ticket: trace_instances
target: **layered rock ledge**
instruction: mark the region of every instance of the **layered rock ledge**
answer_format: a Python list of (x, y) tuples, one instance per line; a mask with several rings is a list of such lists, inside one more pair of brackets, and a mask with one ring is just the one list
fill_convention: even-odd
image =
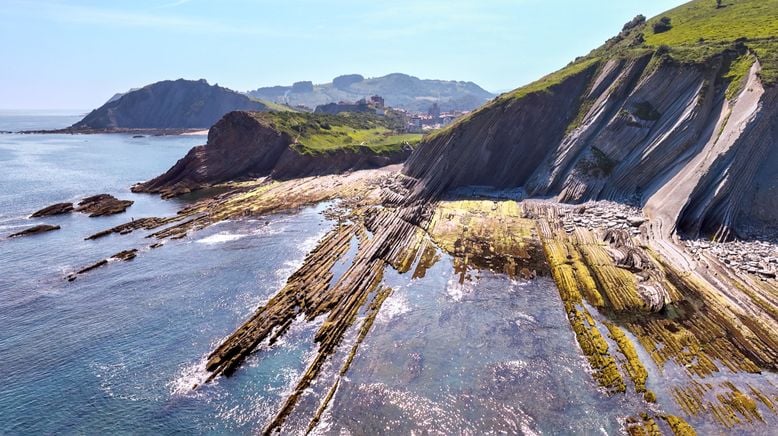
[(127, 208), (131, 206), (134, 202), (129, 200), (120, 200), (113, 196), (108, 194), (101, 194), (88, 197), (80, 201), (75, 209), (76, 211), (88, 214), (91, 217), (96, 217), (121, 213), (125, 212)]

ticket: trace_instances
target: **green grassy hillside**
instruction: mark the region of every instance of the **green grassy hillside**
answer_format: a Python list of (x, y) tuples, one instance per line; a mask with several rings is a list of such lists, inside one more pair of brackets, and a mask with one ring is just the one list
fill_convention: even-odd
[(422, 138), (422, 134), (400, 134), (395, 131), (402, 125), (399, 119), (390, 116), (386, 117), (363, 113), (347, 113), (336, 115), (316, 114), (286, 111), (282, 112), (256, 113), (253, 115), (260, 121), (271, 124), (274, 128), (289, 135), (295, 140), (294, 148), (303, 154), (316, 154), (344, 149), (355, 151), (365, 147), (376, 153), (386, 153), (400, 150), (408, 146), (415, 146)]
[[(580, 73), (591, 66), (615, 58), (633, 58), (654, 53), (654, 63), (670, 60), (682, 63), (700, 64), (728, 50), (745, 52), (740, 58), (733, 61), (730, 71), (726, 77), (732, 84), (727, 96), (732, 97), (754, 61), (758, 59), (763, 67), (760, 76), (765, 86), (772, 86), (778, 83), (778, 0), (723, 0), (719, 8), (715, 0), (695, 0), (647, 20), (634, 22), (632, 26), (627, 26), (617, 35), (585, 56), (579, 58), (565, 67), (536, 81), (500, 96), (478, 110), (483, 110), (539, 92), (553, 92), (553, 88), (569, 77)], [(654, 24), (665, 18), (669, 18), (669, 30), (655, 31)], [(440, 134), (472, 118), (473, 113), (448, 128), (438, 132)]]
[[(715, 0), (695, 0), (668, 11), (650, 20), (643, 30), (646, 46), (654, 48), (663, 46), (670, 47), (670, 55), (684, 61), (700, 61), (729, 47), (737, 41), (741, 41), (759, 60), (762, 65), (760, 76), (765, 84), (769, 86), (778, 83), (778, 0), (722, 0), (720, 8)], [(667, 32), (655, 33), (652, 26), (663, 17), (670, 18), (671, 27)], [(738, 67), (744, 67), (741, 62)]]
[[(757, 39), (774, 38), (778, 37), (778, 0), (722, 0), (722, 7), (716, 7), (716, 0), (697, 0), (684, 4), (648, 21), (648, 29), (645, 33), (646, 44), (650, 46), (668, 45), (673, 46), (699, 44), (701, 39), (707, 42), (730, 42), (740, 38)], [(654, 33), (651, 29), (653, 24), (663, 17), (670, 17), (672, 28), (664, 33)]]

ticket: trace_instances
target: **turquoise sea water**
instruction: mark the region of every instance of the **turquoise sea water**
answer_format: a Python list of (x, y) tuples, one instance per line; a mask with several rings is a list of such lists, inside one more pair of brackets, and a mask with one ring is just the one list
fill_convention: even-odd
[[(276, 291), (331, 225), (322, 215), (324, 204), (291, 213), (219, 224), (153, 251), (143, 250), (133, 262), (113, 262), (70, 283), (62, 279), (69, 272), (125, 249), (149, 245), (142, 232), (84, 242), (83, 237), (137, 217), (174, 215), (185, 200), (164, 201), (154, 196), (130, 194), (129, 185), (161, 173), (204, 137), (133, 137), (124, 135), (33, 135), (1, 134), (0, 147), (0, 434), (251, 434), (263, 428), (297, 380), (316, 348), (310, 339), (321, 321), (295, 323), (282, 342), (251, 357), (233, 376), (193, 391), (190, 387), (204, 378), (204, 360), (208, 352)], [(490, 432), (516, 434), (616, 434), (626, 410), (633, 414), (643, 410), (634, 396), (608, 397), (595, 386), (567, 322), (554, 283), (545, 277), (528, 283), (484, 272), (459, 285), (450, 257), (445, 256), (420, 280), (388, 271), (386, 281), (394, 289), (316, 431), (327, 434), (480, 434)], [(40, 207), (103, 192), (137, 201), (125, 214), (95, 219), (79, 213), (31, 221), (27, 216)], [(289, 419), (288, 433), (303, 431), (351, 343), (347, 342)], [(48, 128), (64, 127), (77, 117), (58, 114), (32, 120), (0, 114), (0, 130), (18, 130), (20, 125)], [(61, 230), (37, 236), (8, 240), (5, 236), (25, 226), (43, 222), (62, 225)]]

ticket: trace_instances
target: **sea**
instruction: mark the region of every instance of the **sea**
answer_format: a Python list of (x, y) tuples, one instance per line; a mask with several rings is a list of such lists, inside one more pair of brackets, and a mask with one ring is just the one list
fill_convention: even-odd
[[(150, 245), (144, 231), (87, 241), (84, 237), (135, 218), (173, 215), (191, 200), (130, 193), (129, 186), (164, 172), (192, 147), (205, 142), (205, 136), (136, 137), (120, 134), (75, 135), (0, 133), (0, 434), (255, 434), (271, 420), (316, 352), (312, 337), (322, 320), (296, 321), (282, 341), (251, 356), (231, 377), (194, 389), (206, 376), (204, 365), (208, 353), (279, 289), (333, 223), (323, 215), (327, 202), (291, 212), (219, 223), (153, 250), (142, 250), (132, 262), (112, 262), (69, 283), (66, 274), (125, 249)], [(314, 434), (620, 434), (624, 418), (646, 408), (636, 395), (610, 396), (597, 387), (572, 332), (553, 281), (547, 278), (525, 281), (477, 270), (462, 284), (450, 257), (440, 252), (441, 259), (420, 279), (388, 270), (385, 281), (394, 289), (341, 383)], [(28, 215), (46, 205), (106, 193), (136, 202), (123, 214), (93, 219), (79, 213), (33, 220)], [(83, 117), (82, 111), (0, 111), (0, 131), (60, 129)], [(328, 365), (321, 381), (307, 392), (283, 433), (302, 434), (338, 366)], [(7, 238), (8, 234), (38, 223), (59, 224), (61, 230), (23, 238)]]

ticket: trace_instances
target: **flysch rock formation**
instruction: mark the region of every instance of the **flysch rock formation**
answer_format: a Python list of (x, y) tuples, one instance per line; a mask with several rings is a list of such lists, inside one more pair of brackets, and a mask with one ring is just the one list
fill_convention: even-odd
[[(648, 215), (661, 222), (665, 237), (677, 231), (689, 236), (708, 235), (724, 240), (737, 234), (747, 237), (753, 228), (778, 228), (778, 180), (775, 170), (778, 157), (777, 88), (764, 89), (759, 80), (760, 63), (755, 61), (741, 90), (732, 101), (724, 97), (727, 87), (720, 79), (737, 53), (724, 53), (701, 65), (683, 65), (650, 53), (637, 59), (597, 61), (544, 90), (533, 92), (519, 99), (499, 98), (454, 127), (423, 142), (407, 163), (404, 173), (419, 180), (417, 196), (434, 196), (449, 189), (469, 185), (484, 185), (499, 188), (524, 187), (529, 196), (550, 196), (564, 202), (582, 202), (590, 200), (614, 200), (644, 207)], [(585, 114), (575, 126), (579, 109)]]
[[(206, 382), (236, 373), (247, 356), (275, 346), (293, 323), (324, 319), (314, 338), (319, 348), (263, 432), (284, 431), (294, 413), (304, 413), (310, 431), (320, 422), (390, 289), (381, 280), (387, 267), (421, 278), (442, 252), (449, 254), (461, 281), (470, 280), (472, 271), (489, 270), (523, 280), (550, 273), (556, 283), (568, 322), (595, 381), (607, 395), (623, 395), (643, 406), (646, 413), (625, 418), (624, 427), (629, 434), (695, 434), (690, 423), (714, 434), (722, 431), (763, 433), (776, 423), (778, 388), (771, 382), (778, 360), (778, 281), (769, 274), (774, 254), (764, 260), (765, 275), (730, 250), (758, 248), (772, 254), (774, 246), (762, 241), (726, 242), (737, 236), (770, 235), (777, 219), (773, 193), (776, 185), (775, 86), (763, 81), (770, 59), (761, 59), (741, 41), (714, 47), (701, 61), (683, 62), (668, 56), (665, 49), (643, 47), (640, 27), (618, 40), (629, 47), (628, 57), (597, 52), (529, 86), (500, 97), (449, 128), (425, 138), (398, 174), (395, 168), (281, 180), (271, 177), (283, 152), (281, 134), (252, 123), (250, 114), (233, 115), (247, 126), (224, 142), (213, 140), (146, 187), (152, 192), (173, 193), (180, 183), (184, 190), (257, 174), (262, 178), (220, 184), (228, 191), (193, 204), (174, 216), (129, 222), (86, 238), (95, 239), (109, 234), (148, 230), (152, 248), (223, 220), (287, 210), (325, 200), (341, 199), (339, 206), (327, 212), (336, 223), (277, 294), (261, 306), (208, 356)], [(510, 190), (521, 187), (526, 196), (547, 197), (519, 202), (507, 199), (451, 196), (452, 189), (474, 185)], [(300, 412), (301, 398), (319, 392), (318, 409)], [(734, 63), (749, 61), (741, 80), (730, 78)], [(351, 266), (333, 283), (332, 265), (345, 261)], [(716, 239), (708, 245), (678, 238), (702, 235)], [(240, 164), (240, 175), (221, 165), (219, 159)], [(314, 385), (328, 370), (332, 366), (323, 391)], [(348, 255), (353, 240), (358, 240), (356, 254)], [(345, 342), (349, 332), (356, 332), (357, 341)]]

